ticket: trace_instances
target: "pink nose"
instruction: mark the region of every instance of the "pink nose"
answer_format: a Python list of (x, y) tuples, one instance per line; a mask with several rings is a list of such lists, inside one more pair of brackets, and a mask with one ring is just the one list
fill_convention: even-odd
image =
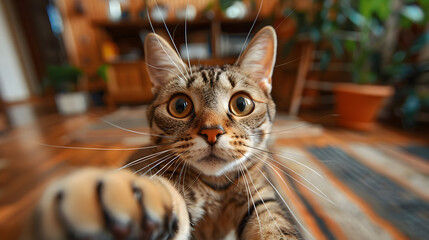
[(199, 133), (199, 134), (203, 136), (210, 145), (214, 145), (219, 137), (225, 133), (224, 129), (220, 126), (215, 126), (217, 127), (203, 128), (201, 129)]

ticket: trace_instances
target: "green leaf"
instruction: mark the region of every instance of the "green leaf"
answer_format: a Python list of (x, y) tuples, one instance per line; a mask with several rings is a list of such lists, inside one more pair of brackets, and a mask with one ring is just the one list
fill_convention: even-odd
[(395, 52), (393, 56), (393, 60), (395, 63), (399, 63), (404, 61), (406, 57), (406, 55), (407, 55), (405, 51), (397, 51), (399, 52)]
[(326, 34), (327, 33), (331, 32), (333, 30), (334, 26), (332, 22), (330, 21), (327, 21), (323, 22), (323, 23), (321, 27), (322, 32)]
[(321, 38), (321, 34), (319, 30), (320, 29), (318, 29), (314, 27), (312, 29), (311, 27), (309, 34), (312, 41), (316, 43), (320, 42)]
[(399, 21), (400, 25), (400, 27), (404, 29), (408, 29), (412, 27), (413, 23), (409, 19), (402, 16), (401, 16)]
[(419, 6), (413, 5), (408, 5), (410, 6), (405, 6), (403, 7), (401, 12), (402, 16), (403, 16), (413, 22), (416, 23), (423, 21), (424, 17), (424, 14), (422, 10)]
[(410, 49), (410, 52), (414, 54), (419, 52), (422, 49), (428, 44), (429, 44), (429, 31), (427, 31), (418, 38), (413, 44)]
[(391, 1), (385, 0), (360, 0), (360, 13), (367, 19), (373, 18), (374, 15), (378, 16), (381, 20), (386, 20), (389, 16), (391, 12), (391, 10), (390, 5)]
[(257, 5), (255, 0), (250, 0), (251, 4), (251, 8), (253, 11), (258, 10)]
[(356, 42), (351, 40), (346, 40), (345, 39), (344, 44), (345, 49), (351, 53), (352, 53), (356, 50), (357, 46)]
[(418, 3), (422, 10), (423, 10), (424, 14), (424, 18), (423, 22), (428, 22), (429, 20), (429, 0), (417, 0)]
[(70, 92), (75, 90), (79, 81), (79, 77), (83, 75), (83, 73), (80, 69), (70, 65), (49, 65), (47, 68), (47, 76), (43, 79), (45, 79), (45, 87), (52, 87), (58, 92)]
[(337, 57), (342, 57), (344, 54), (343, 46), (341, 41), (340, 39), (336, 37), (333, 37), (329, 40), (331, 40), (332, 47), (335, 55)]
[(107, 64), (103, 64), (98, 68), (97, 69), (97, 73), (106, 83), (108, 80), (107, 74), (108, 68), (111, 67)]
[(416, 119), (418, 113), (421, 107), (421, 104), (419, 99), (415, 92), (411, 92), (413, 93), (409, 94), (401, 108), (403, 125), (408, 128), (414, 126)]
[[(234, 4), (234, 2), (238, 1), (236, 0), (219, 0), (219, 4), (222, 11), (225, 12), (227, 8), (228, 8)], [(240, 1), (242, 0), (237, 0)]]
[(327, 51), (327, 50), (323, 52), (320, 60), (320, 69), (323, 71), (327, 70), (328, 67), (331, 61), (331, 55), (330, 51)]
[(354, 24), (359, 27), (363, 26), (365, 22), (365, 17), (360, 14), (353, 9), (349, 8), (344, 8), (343, 11), (344, 11), (344, 15)]
[(383, 24), (384, 23), (379, 20), (375, 18), (373, 19), (371, 19), (369, 26), (371, 30), (374, 35), (379, 37), (382, 36), (385, 31), (385, 29)]

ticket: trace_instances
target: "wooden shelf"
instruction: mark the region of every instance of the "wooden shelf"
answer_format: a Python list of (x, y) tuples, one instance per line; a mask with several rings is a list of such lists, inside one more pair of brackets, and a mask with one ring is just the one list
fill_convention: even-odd
[[(185, 32), (185, 19), (175, 20), (171, 14), (165, 22), (156, 22), (151, 17), (151, 22), (145, 17), (139, 17), (134, 10), (143, 8), (140, 6), (129, 7), (132, 11), (128, 18), (118, 21), (109, 20), (107, 14), (107, 6), (105, 1), (82, 1), (84, 12), (79, 11), (74, 4), (74, 0), (58, 0), (57, 3), (61, 10), (65, 27), (64, 41), (72, 63), (85, 71), (90, 78), (96, 78), (98, 67), (105, 63), (110, 64), (107, 84), (101, 81), (89, 82), (85, 85), (86, 89), (94, 91), (105, 88), (108, 92), (107, 99), (111, 105), (123, 102), (146, 102), (151, 100), (152, 96), (150, 91), (151, 85), (144, 60), (145, 53), (141, 39), (145, 33), (152, 32), (152, 26), (158, 34), (168, 37), (165, 28), (169, 30), (177, 46), (184, 44), (184, 35), (188, 34), (188, 43), (200, 43), (207, 44), (209, 54), (208, 59), (197, 59), (191, 60), (191, 65), (216, 65), (233, 64), (236, 60), (220, 52), (221, 36), (240, 34), (244, 36), (248, 34), (256, 18), (256, 13), (250, 15), (243, 19), (227, 19), (216, 4), (213, 9), (213, 17), (209, 17), (201, 8), (195, 20), (187, 20), (187, 28)], [(122, 58), (112, 61), (104, 61), (108, 58), (102, 55), (108, 51), (110, 43), (114, 55), (126, 56), (127, 54), (136, 56), (136, 58)], [(259, 25), (268, 19), (260, 17), (256, 21), (256, 26), (251, 30), (256, 31)]]
[[(191, 31), (191, 27), (204, 26), (209, 26), (214, 23), (227, 24), (236, 24), (245, 25), (252, 24), (256, 16), (249, 16), (243, 19), (230, 19), (223, 17), (216, 17), (212, 19), (209, 19), (205, 17), (201, 17), (193, 20), (187, 20), (187, 25)], [(112, 28), (123, 27), (146, 28), (150, 28), (150, 22), (146, 19), (126, 19), (117, 22), (106, 20), (93, 20), (92, 23), (95, 27)], [(186, 20), (166, 20), (165, 23), (168, 27), (173, 27), (184, 24)], [(151, 19), (152, 26), (155, 28), (164, 28), (164, 22), (157, 22)], [(263, 21), (266, 19), (258, 18), (256, 22), (258, 23)]]
[[(95, 20), (91, 22), (97, 27), (109, 28), (124, 27), (148, 28), (150, 28), (150, 24), (148, 20), (140, 19), (138, 20), (124, 20), (116, 22), (110, 21), (103, 21)], [(209, 26), (211, 23), (211, 21), (207, 19), (203, 18), (201, 19), (197, 19), (190, 21), (187, 22), (188, 26)], [(167, 21), (164, 23), (168, 26), (174, 26), (182, 24), (184, 24), (184, 20), (182, 21)], [(156, 28), (165, 27), (163, 22), (157, 22), (153, 20), (151, 22), (154, 28)]]

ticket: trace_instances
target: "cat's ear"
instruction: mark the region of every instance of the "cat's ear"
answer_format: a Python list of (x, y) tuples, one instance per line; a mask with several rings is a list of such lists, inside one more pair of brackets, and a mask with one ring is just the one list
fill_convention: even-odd
[(151, 33), (146, 36), (144, 43), (145, 59), (147, 66), (148, 72), (153, 85), (152, 91), (154, 92), (158, 91), (159, 88), (164, 85), (170, 80), (172, 76), (183, 76), (187, 73), (187, 69), (186, 65), (181, 58), (165, 39), (158, 35), (153, 33)]
[(257, 77), (259, 81), (259, 85), (264, 91), (271, 92), (271, 79), (276, 58), (277, 40), (275, 30), (271, 26), (267, 26), (260, 30), (253, 38), (248, 45), (246, 49), (243, 53), (238, 60), (237, 64), (243, 69), (248, 72), (253, 76)]

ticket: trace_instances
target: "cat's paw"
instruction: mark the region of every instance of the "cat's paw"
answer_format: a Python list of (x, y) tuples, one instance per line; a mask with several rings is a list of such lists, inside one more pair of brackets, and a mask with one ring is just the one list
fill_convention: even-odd
[(43, 195), (37, 212), (35, 225), (37, 230), (36, 234), (42, 239), (171, 239), (177, 231), (178, 225), (177, 216), (174, 209), (172, 196), (162, 179), (141, 177), (134, 175), (128, 171), (119, 171), (115, 172), (97, 169), (85, 169), (76, 172), (52, 184)]

